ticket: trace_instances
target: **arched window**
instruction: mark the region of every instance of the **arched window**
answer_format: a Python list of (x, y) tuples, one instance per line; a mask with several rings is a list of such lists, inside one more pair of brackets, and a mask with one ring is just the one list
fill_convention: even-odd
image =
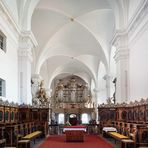
[(64, 124), (64, 114), (62, 113), (60, 113), (58, 117), (58, 124)]
[(87, 113), (83, 113), (81, 118), (82, 122), (82, 124), (88, 124), (89, 122), (89, 118)]

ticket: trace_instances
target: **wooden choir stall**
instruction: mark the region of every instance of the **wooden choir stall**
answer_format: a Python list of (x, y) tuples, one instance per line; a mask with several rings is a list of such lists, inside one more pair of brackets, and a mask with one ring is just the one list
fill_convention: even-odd
[[(120, 140), (122, 144), (123, 143), (125, 144), (130, 143), (134, 144), (134, 147), (139, 146), (144, 146), (148, 147), (148, 98), (147, 100), (141, 99), (141, 101), (130, 102), (129, 104), (124, 103), (120, 104), (103, 104), (98, 106), (98, 114), (100, 118), (100, 127), (104, 135), (109, 135), (114, 138)], [(109, 131), (105, 131), (104, 129), (108, 127)], [(124, 137), (123, 139), (120, 137)], [(115, 131), (113, 130), (114, 128), (115, 130)], [(126, 136), (126, 141), (125, 139)]]
[(8, 146), (11, 147), (13, 146), (21, 148), (29, 148), (30, 146), (30, 142), (31, 140), (35, 140), (35, 138), (40, 136), (45, 137), (48, 133), (48, 124), (49, 108), (36, 108), (32, 106), (24, 105), (24, 104), (19, 106), (18, 104), (10, 103), (7, 101), (3, 102), (5, 101), (0, 100), (0, 147)]

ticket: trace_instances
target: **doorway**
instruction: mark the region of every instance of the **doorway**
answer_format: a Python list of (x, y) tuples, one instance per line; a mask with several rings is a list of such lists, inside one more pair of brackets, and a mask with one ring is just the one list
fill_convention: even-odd
[(69, 121), (71, 125), (77, 125), (77, 115), (75, 114), (70, 114), (69, 117)]

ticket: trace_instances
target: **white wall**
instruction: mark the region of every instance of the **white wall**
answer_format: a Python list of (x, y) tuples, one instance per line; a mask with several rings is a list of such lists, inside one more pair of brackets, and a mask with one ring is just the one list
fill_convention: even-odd
[(15, 0), (3, 0), (3, 1), (5, 5), (8, 9), (8, 10), (17, 23), (18, 23), (18, 14), (17, 1)]
[(130, 49), (130, 98), (134, 100), (137, 99), (143, 98), (147, 98), (148, 96), (148, 28), (139, 38)]
[(97, 94), (97, 101), (99, 104), (104, 103), (106, 103), (107, 96), (106, 81), (106, 79), (105, 81), (103, 77), (106, 75), (106, 70), (104, 65), (101, 61), (99, 68), (98, 77), (98, 83), (97, 81), (98, 85), (98, 88), (99, 92)]
[(129, 11), (128, 20), (130, 20), (133, 16), (135, 13), (137, 8), (141, 1), (144, 1), (142, 0), (129, 0)]
[(110, 59), (110, 97), (113, 97), (113, 95), (115, 91), (115, 86), (113, 82), (114, 78), (117, 77), (116, 74), (116, 63), (114, 58), (116, 50), (116, 47), (113, 46), (111, 50)]
[(4, 52), (0, 49), (0, 78), (6, 80), (6, 98), (8, 98), (10, 102), (11, 101), (18, 102), (18, 65), (17, 50), (17, 46), (12, 38), (12, 34), (13, 34), (9, 29), (9, 28), (6, 23), (2, 19), (0, 15), (0, 28), (7, 37), (6, 53)]

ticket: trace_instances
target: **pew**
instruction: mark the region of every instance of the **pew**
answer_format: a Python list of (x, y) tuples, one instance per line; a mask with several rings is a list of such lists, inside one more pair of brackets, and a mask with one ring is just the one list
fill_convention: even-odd
[(40, 131), (36, 131), (34, 132), (23, 137), (22, 136), (22, 140), (31, 140), (29, 141), (34, 140), (34, 144), (35, 143), (35, 139), (41, 135), (43, 133)]
[(134, 141), (132, 140), (128, 137), (123, 135), (116, 132), (108, 132), (107, 134), (111, 137), (115, 139), (115, 143), (117, 139), (120, 143), (121, 141), (121, 145), (124, 144), (124, 148), (128, 147), (127, 146), (127, 144), (131, 144), (135, 147)]
[(17, 147), (20, 148), (30, 148), (30, 140), (19, 140), (18, 143)]

